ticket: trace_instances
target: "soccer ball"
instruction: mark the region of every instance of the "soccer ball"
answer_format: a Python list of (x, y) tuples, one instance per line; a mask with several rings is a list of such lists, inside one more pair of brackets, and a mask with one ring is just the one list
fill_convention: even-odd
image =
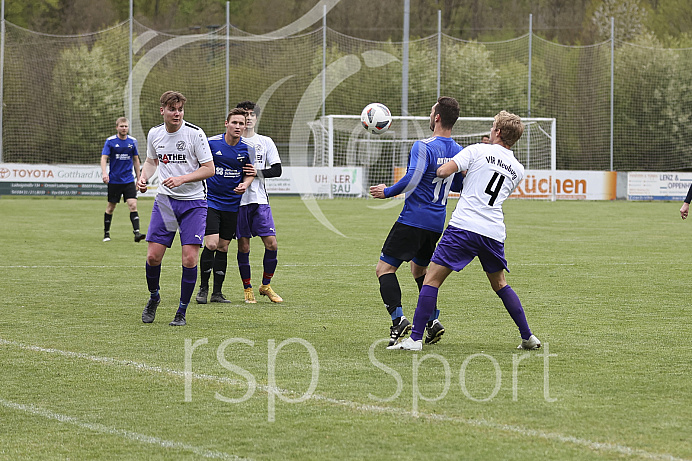
[(361, 114), (361, 122), (365, 130), (373, 134), (381, 134), (387, 131), (391, 125), (392, 121), (391, 111), (384, 105), (380, 103), (371, 103), (364, 108)]

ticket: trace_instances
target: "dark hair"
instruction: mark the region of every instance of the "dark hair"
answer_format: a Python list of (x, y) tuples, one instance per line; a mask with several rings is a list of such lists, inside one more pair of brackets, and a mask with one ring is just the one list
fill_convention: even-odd
[(250, 110), (254, 111), (255, 115), (259, 117), (260, 113), (260, 106), (255, 103), (251, 101), (247, 100), (248, 101), (243, 101), (237, 104), (235, 108), (240, 108), (244, 109), (248, 111)]
[(166, 107), (180, 103), (184, 106), (186, 99), (184, 95), (178, 92), (174, 91), (166, 91), (161, 95), (160, 101), (161, 107)]
[(245, 109), (236, 107), (236, 108), (231, 109), (227, 116), (226, 121), (230, 121), (231, 117), (235, 115), (241, 115), (246, 118), (246, 111)]
[(458, 119), (460, 112), (459, 104), (455, 98), (443, 96), (438, 99), (434, 115), (440, 115), (440, 123), (443, 128), (451, 129)]

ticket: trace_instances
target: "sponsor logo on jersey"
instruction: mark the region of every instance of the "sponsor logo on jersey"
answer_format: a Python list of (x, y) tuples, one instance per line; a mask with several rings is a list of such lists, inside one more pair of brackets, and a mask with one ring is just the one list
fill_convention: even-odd
[(165, 164), (172, 163), (183, 163), (187, 162), (186, 155), (184, 154), (158, 154), (159, 161)]
[(181, 141), (183, 140), (176, 142), (176, 149), (180, 151), (182, 151), (185, 149), (186, 145), (185, 141)]
[(215, 151), (214, 155), (223, 155), (221, 151), (220, 150), (216, 152)]

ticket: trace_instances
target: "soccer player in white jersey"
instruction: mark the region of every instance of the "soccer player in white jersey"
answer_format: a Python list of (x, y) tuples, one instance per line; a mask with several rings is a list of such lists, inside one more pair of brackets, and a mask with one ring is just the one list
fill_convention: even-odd
[[(403, 261), (410, 261), (410, 269), (420, 291), (431, 257), (445, 226), (447, 197), (455, 178), (457, 184), (456, 191), (460, 190), (460, 175), (442, 180), (436, 176), (437, 167), (448, 161), (462, 149), (450, 136), (460, 112), (457, 100), (446, 96), (438, 99), (431, 109), (429, 129), (434, 133), (432, 137), (415, 142), (410, 151), (406, 174), (397, 183), (390, 187), (381, 184), (370, 187), (370, 193), (375, 198), (383, 199), (405, 193), (405, 199), (403, 209), (384, 242), (376, 269), (382, 299), (392, 319), (389, 346), (396, 344), (411, 330), (411, 323), (403, 314), (401, 290), (396, 273)], [(437, 343), (446, 330), (438, 320), (439, 312), (437, 308), (426, 321), (426, 344)]]
[(255, 156), (252, 160), (253, 165), (247, 165), (244, 169), (245, 173), (256, 176), (248, 189), (242, 196), (238, 216), (237, 236), (238, 244), (237, 260), (244, 289), (245, 303), (256, 303), (251, 281), (251, 269), (249, 261), (250, 239), (255, 236), (260, 236), (264, 244), (263, 269), (262, 282), (259, 289), (259, 294), (266, 296), (274, 303), (284, 302), (282, 298), (274, 292), (270, 284), (277, 266), (277, 253), (278, 249), (275, 226), (264, 182), (265, 178), (279, 177), (282, 172), (281, 161), (276, 146), (271, 138), (256, 133), (255, 128), (260, 111), (260, 107), (251, 101), (243, 101), (235, 106), (246, 110), (246, 127), (243, 139), (255, 148)]
[(158, 169), (159, 184), (147, 234), (148, 246), (146, 264), (146, 276), (150, 297), (142, 313), (142, 322), (153, 323), (160, 300), (159, 285), (162, 260), (166, 250), (170, 248), (178, 230), (182, 247), (182, 271), (180, 303), (171, 326), (182, 326), (186, 324), (186, 310), (196, 285), (198, 256), (205, 232), (207, 208), (205, 179), (214, 175), (215, 171), (212, 155), (206, 136), (202, 129), (183, 120), (186, 98), (180, 93), (168, 90), (160, 98), (160, 111), (164, 123), (150, 129), (147, 138), (147, 157), (137, 184), (139, 190), (144, 193), (147, 189), (147, 182)]
[(439, 288), (452, 271), (460, 271), (477, 256), (490, 282), (492, 288), (501, 299), (505, 307), (519, 329), (522, 340), (519, 349), (538, 349), (542, 343), (532, 334), (519, 298), (505, 280), (504, 270), (508, 270), (504, 252), (504, 242), (506, 235), (502, 205), (524, 177), (524, 169), (510, 149), (523, 134), (524, 126), (517, 115), (502, 111), (495, 117), (490, 136), (490, 144), (475, 144), (467, 147), (437, 169), (437, 176), (443, 178), (459, 172), (465, 175), (462, 193), (448, 225), (434, 253), (420, 293), (410, 337), (387, 349), (421, 350), (425, 323), (436, 307)]

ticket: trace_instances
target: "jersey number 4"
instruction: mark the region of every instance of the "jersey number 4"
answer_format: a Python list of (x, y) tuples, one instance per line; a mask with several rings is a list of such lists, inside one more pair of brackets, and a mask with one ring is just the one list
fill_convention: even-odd
[(493, 206), (501, 190), (502, 185), (506, 177), (497, 172), (495, 172), (486, 187), (485, 192), (487, 194), (491, 197), (488, 203), (491, 206)]

